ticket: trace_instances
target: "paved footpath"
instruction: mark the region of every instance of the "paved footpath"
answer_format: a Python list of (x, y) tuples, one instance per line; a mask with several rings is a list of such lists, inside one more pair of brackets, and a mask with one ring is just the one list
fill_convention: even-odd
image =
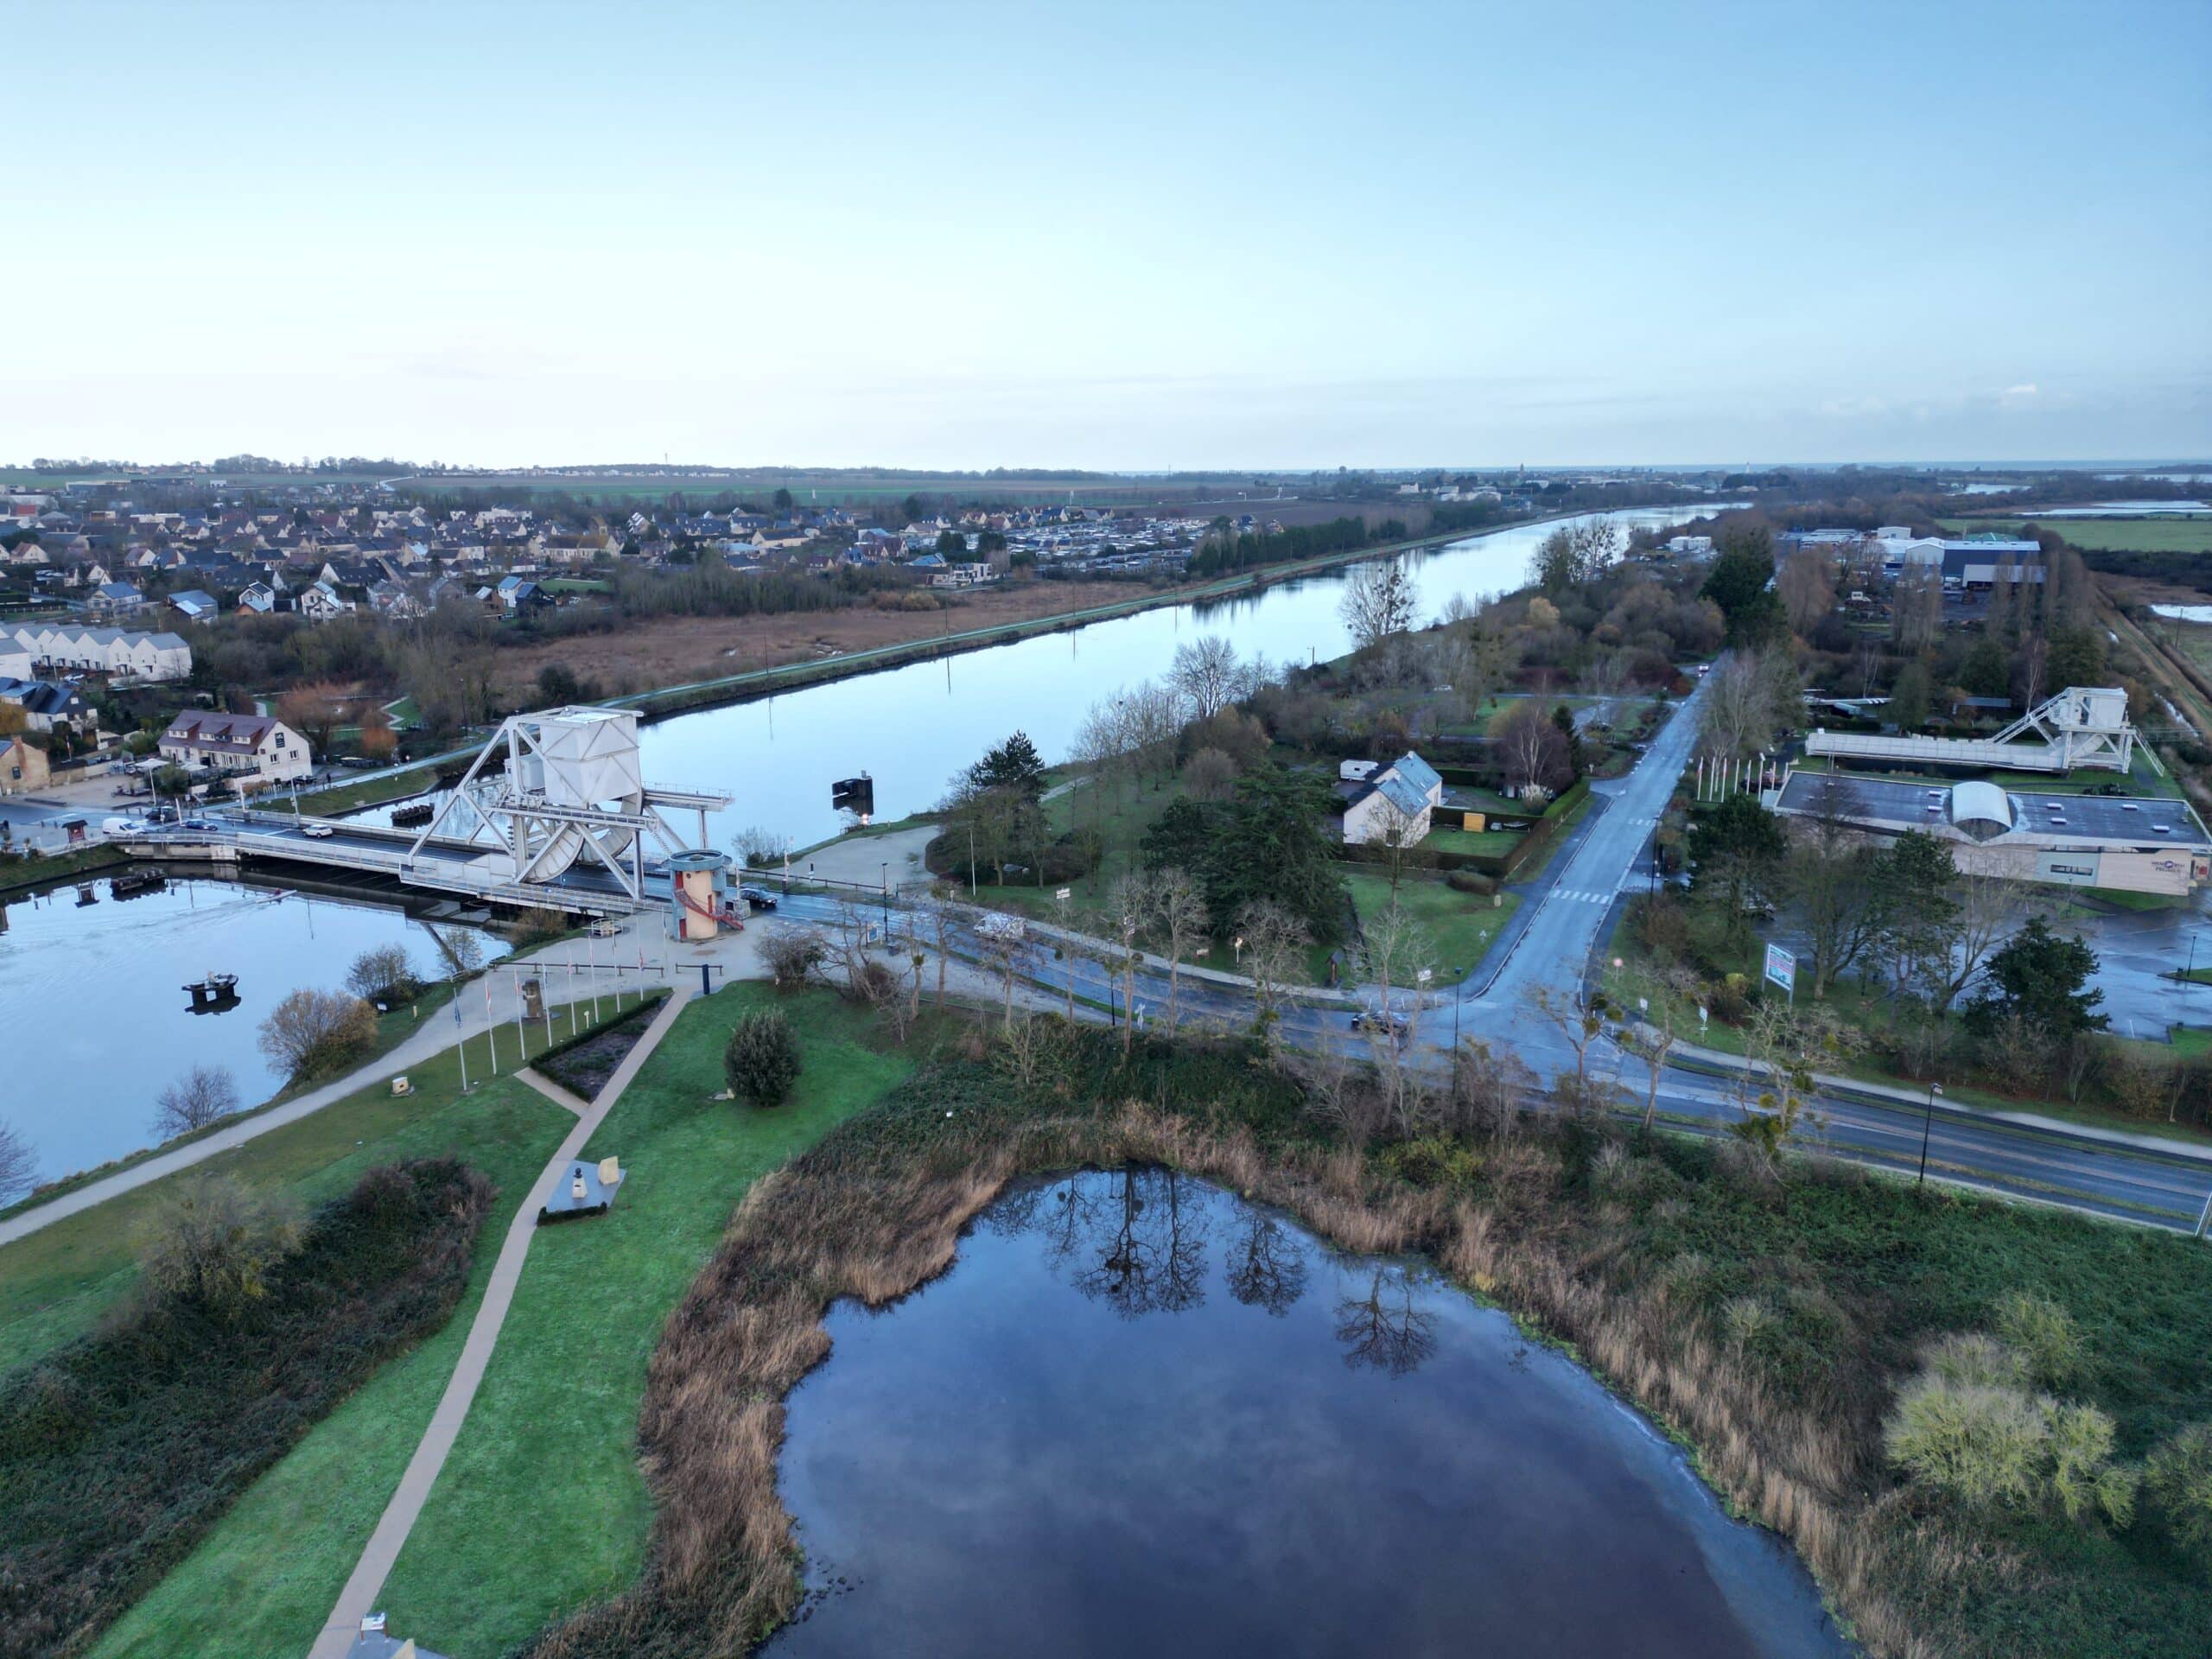
[[(734, 978), (750, 976), (753, 947), (744, 935), (727, 936), (715, 947), (677, 947), (657, 937), (658, 918), (633, 916), (611, 941), (569, 940), (495, 962), (482, 980), (462, 988), (458, 1023), (449, 1007), (438, 1010), (394, 1048), (348, 1074), (181, 1147), (162, 1153), (0, 1222), (1, 1246), (118, 1195), (196, 1165), (327, 1107), (377, 1082), (408, 1071), (492, 1029), (503, 1045), (518, 1012), (519, 970), (533, 970), (543, 978), (556, 1005), (658, 988), (661, 979), (630, 966), (641, 954), (664, 963), (671, 977), (681, 981), (709, 956)], [(481, 1059), (481, 1046), (469, 1052)]]
[[(345, 1659), (365, 1614), (374, 1611), (385, 1583), (437, 1479), (488, 1365), (520, 1276), (542, 1204), (692, 997), (691, 990), (679, 989), (674, 993), (551, 1157), (512, 1222), (456, 1366), (416, 1452), (310, 1652), (309, 1659)], [(563, 1099), (525, 1069), (523, 1078), (569, 1110), (574, 1096)]]

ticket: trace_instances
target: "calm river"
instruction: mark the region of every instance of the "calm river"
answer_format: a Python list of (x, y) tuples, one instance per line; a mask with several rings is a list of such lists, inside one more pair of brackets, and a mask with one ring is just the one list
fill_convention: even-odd
[[(150, 1128), (161, 1089), (197, 1063), (228, 1067), (245, 1105), (258, 1104), (283, 1085), (257, 1050), (257, 1028), (276, 1001), (302, 985), (337, 989), (352, 959), (372, 946), (397, 943), (407, 948), (419, 969), (434, 973), (438, 957), (423, 928), (399, 909), (219, 880), (171, 880), (163, 890), (118, 900), (108, 879), (96, 878), (0, 907), (0, 1027), (9, 1062), (0, 1090), (0, 1117), (33, 1143), (47, 1179), (90, 1166), (155, 1142)], [(192, 1014), (184, 987), (213, 970), (238, 976), (239, 1005), (220, 1014)], [(487, 961), (506, 952), (505, 942), (489, 933), (482, 938)]]
[(833, 1355), (791, 1395), (779, 1477), (805, 1553), (808, 1600), (768, 1652), (791, 1656), (1048, 1653), (1132, 1659), (1172, 1655), (1527, 1654), (1721, 1659), (1847, 1654), (1808, 1573), (1776, 1536), (1730, 1520), (1679, 1451), (1579, 1367), (1417, 1266), (1336, 1255), (1290, 1222), (1190, 1179), (1154, 1171), (1078, 1174), (1015, 1189), (979, 1219), (948, 1274), (882, 1314), (843, 1303), (830, 1311)]
[[(830, 803), (832, 781), (865, 771), (874, 777), (879, 817), (892, 819), (934, 806), (954, 775), (1014, 730), (1025, 730), (1049, 760), (1064, 759), (1087, 709), (1121, 689), (1165, 675), (1179, 642), (1203, 634), (1225, 634), (1243, 656), (1303, 663), (1344, 654), (1351, 641), (1338, 612), (1346, 574), (1342, 567), (1230, 600), (1158, 608), (982, 650), (671, 719), (644, 730), (645, 774), (650, 781), (734, 791), (737, 801), (713, 826), (720, 845), (741, 826), (761, 824), (804, 846), (836, 835), (841, 824)], [(1536, 548), (1556, 524), (1521, 526), (1401, 556), (1416, 579), (1424, 622), (1457, 594), (1473, 599), (1523, 586)], [(1599, 514), (1626, 527), (1673, 524), (1717, 508), (1685, 506)]]
[[(142, 1146), (158, 1089), (195, 1060), (231, 1066), (249, 1104), (276, 1088), (254, 1046), (253, 1028), (276, 999), (302, 985), (335, 986), (352, 957), (370, 944), (410, 937), (410, 925), (398, 911), (294, 898), (272, 906), (257, 892), (207, 881), (118, 906), (102, 880), (87, 885), (99, 903), (79, 909), (74, 888), (8, 908), (0, 942), (0, 1051), (13, 1056), (0, 1116), (34, 1140), (49, 1179)], [(829, 796), (833, 780), (866, 770), (875, 779), (879, 817), (896, 817), (933, 806), (954, 774), (1015, 729), (1026, 730), (1049, 760), (1064, 759), (1087, 708), (1118, 690), (1166, 673), (1179, 642), (1203, 633), (1226, 634), (1243, 654), (1280, 662), (1330, 658), (1350, 647), (1338, 608), (1346, 574), (1341, 567), (1231, 600), (1160, 608), (944, 658), (671, 719), (644, 730), (644, 774), (653, 782), (730, 791), (737, 800), (711, 827), (719, 845), (744, 825), (762, 824), (805, 846), (839, 831)], [(1459, 594), (1471, 599), (1521, 587), (1549, 524), (1517, 527), (1401, 556), (1417, 581), (1423, 620)], [(213, 969), (238, 973), (247, 1000), (230, 1014), (193, 1019), (179, 987)], [(1685, 506), (1599, 514), (1625, 527), (1677, 523), (1704, 509)]]

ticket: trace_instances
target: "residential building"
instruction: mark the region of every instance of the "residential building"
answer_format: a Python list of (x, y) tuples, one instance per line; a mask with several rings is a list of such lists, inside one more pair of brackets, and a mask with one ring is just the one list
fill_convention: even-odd
[(92, 711), (75, 686), (63, 683), (39, 680), (0, 679), (0, 699), (22, 709), (29, 730), (50, 733), (59, 725), (67, 724), (72, 729), (92, 730), (97, 725)]
[(135, 611), (143, 607), (144, 601), (142, 592), (131, 584), (121, 582), (108, 582), (99, 585), (87, 601), (89, 608), (96, 613), (118, 614)]
[(1338, 791), (1342, 803), (1342, 840), (1346, 843), (1415, 845), (1431, 829), (1433, 810), (1443, 801), (1443, 785), (1440, 775), (1417, 754), (1409, 752), (1387, 765), (1366, 761), (1347, 761), (1341, 768)]
[(228, 775), (249, 774), (261, 783), (274, 783), (308, 775), (314, 769), (310, 747), (305, 740), (281, 721), (265, 716), (194, 712), (178, 715), (159, 741), (159, 752), (168, 760), (192, 770), (208, 770)]
[(0, 795), (29, 791), (46, 786), (51, 778), (47, 754), (16, 736), (0, 743)]
[(172, 681), (189, 677), (193, 665), (190, 645), (174, 632), (149, 632), (70, 623), (32, 623), (0, 630), (0, 649), (28, 650), (35, 666), (55, 671), (90, 671), (153, 682)]
[(190, 589), (173, 594), (168, 602), (188, 623), (209, 620), (219, 613), (219, 604), (212, 594), (200, 589)]

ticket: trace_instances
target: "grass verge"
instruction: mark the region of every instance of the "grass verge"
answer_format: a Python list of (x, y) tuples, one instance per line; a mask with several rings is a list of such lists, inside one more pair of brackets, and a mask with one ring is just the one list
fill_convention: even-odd
[[(665, 1319), (715, 1249), (734, 1207), (760, 1177), (883, 1096), (912, 1071), (911, 1051), (880, 1048), (867, 1018), (824, 991), (779, 1000), (760, 985), (739, 984), (687, 1007), (594, 1135), (586, 1156), (618, 1155), (630, 1173), (620, 1201), (605, 1218), (538, 1232), (494, 1357), (461, 1435), (386, 1587), (394, 1625), (439, 1651), (476, 1659), (504, 1654), (547, 1622), (618, 1591), (639, 1573), (654, 1514), (635, 1446), (647, 1369)], [(804, 1066), (791, 1102), (766, 1112), (710, 1098), (723, 1087), (721, 1052), (741, 1014), (772, 1004), (791, 1019), (804, 1050)]]
[[(482, 1122), (464, 1109), (486, 1098), (512, 1103), (550, 1123), (563, 1114), (525, 1086), (487, 1079), (486, 1041), (479, 1037), (469, 1043), (474, 1090), (461, 1096), (459, 1059), (452, 1049), (409, 1071), (414, 1094), (394, 1098), (386, 1082), (375, 1083), (323, 1109), (205, 1160), (194, 1169), (237, 1176), (252, 1186), (288, 1192), (305, 1204), (319, 1203), (349, 1184), (366, 1165), (455, 1150), (467, 1156), (477, 1135), (510, 1136), (512, 1125)], [(124, 1192), (0, 1247), (0, 1352), (20, 1363), (86, 1331), (137, 1282), (132, 1240), (142, 1222), (179, 1178), (172, 1175)], [(511, 1027), (502, 1034), (502, 1068), (512, 1065), (516, 1039)], [(532, 1056), (546, 1046), (543, 1025), (528, 1033)]]
[(1108, 1037), (1071, 1033), (1051, 1086), (1016, 1090), (1006, 1068), (966, 1060), (934, 1066), (756, 1188), (668, 1327), (651, 1368), (641, 1434), (659, 1509), (642, 1577), (631, 1588), (544, 1634), (524, 1651), (541, 1656), (742, 1650), (791, 1613), (798, 1600), (797, 1553), (775, 1484), (784, 1395), (827, 1351), (821, 1313), (844, 1295), (881, 1306), (946, 1268), (963, 1226), (1018, 1174), (1087, 1165), (1167, 1164), (1286, 1209), (1347, 1250), (1427, 1252), (1452, 1275), (1560, 1340), (1694, 1449), (1701, 1471), (1740, 1511), (1789, 1535), (1872, 1653), (2153, 1656), (2212, 1645), (2212, 1592), (2152, 1519), (2120, 1532), (2035, 1510), (1968, 1511), (1896, 1482), (1880, 1451), (1881, 1415), (1927, 1337), (1987, 1325), (2001, 1295), (2030, 1289), (2067, 1311), (2093, 1361), (2069, 1393), (2109, 1411), (2128, 1459), (2212, 1410), (2212, 1257), (2181, 1239), (1814, 1164), (1758, 1175), (1706, 1141), (1635, 1135), (1577, 1116), (1498, 1122), (1440, 1110), (1420, 1138), (1348, 1146), (1295, 1084), (1246, 1047), (1145, 1040), (1123, 1061)]
[(379, 1147), (440, 1146), (461, 1154), (493, 1181), (498, 1196), (478, 1236), (467, 1284), (446, 1325), (420, 1346), (386, 1364), (253, 1484), (200, 1543), (110, 1630), (92, 1651), (93, 1659), (171, 1659), (179, 1655), (234, 1655), (296, 1659), (309, 1648), (392, 1494), (452, 1373), (510, 1219), (575, 1120), (524, 1084), (510, 1077), (486, 1086), (345, 1161), (375, 1160)]

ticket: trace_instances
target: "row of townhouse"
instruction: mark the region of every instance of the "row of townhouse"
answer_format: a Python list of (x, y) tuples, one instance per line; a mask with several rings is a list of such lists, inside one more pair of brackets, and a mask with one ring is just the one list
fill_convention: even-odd
[(271, 784), (308, 776), (313, 771), (312, 750), (306, 739), (277, 718), (193, 710), (177, 716), (158, 741), (158, 751), (164, 760), (191, 771), (211, 771), (238, 782)]
[(145, 632), (64, 622), (17, 624), (0, 632), (0, 650), (10, 645), (29, 654), (34, 666), (50, 671), (93, 672), (156, 682), (188, 679), (194, 665), (190, 645), (173, 632)]

